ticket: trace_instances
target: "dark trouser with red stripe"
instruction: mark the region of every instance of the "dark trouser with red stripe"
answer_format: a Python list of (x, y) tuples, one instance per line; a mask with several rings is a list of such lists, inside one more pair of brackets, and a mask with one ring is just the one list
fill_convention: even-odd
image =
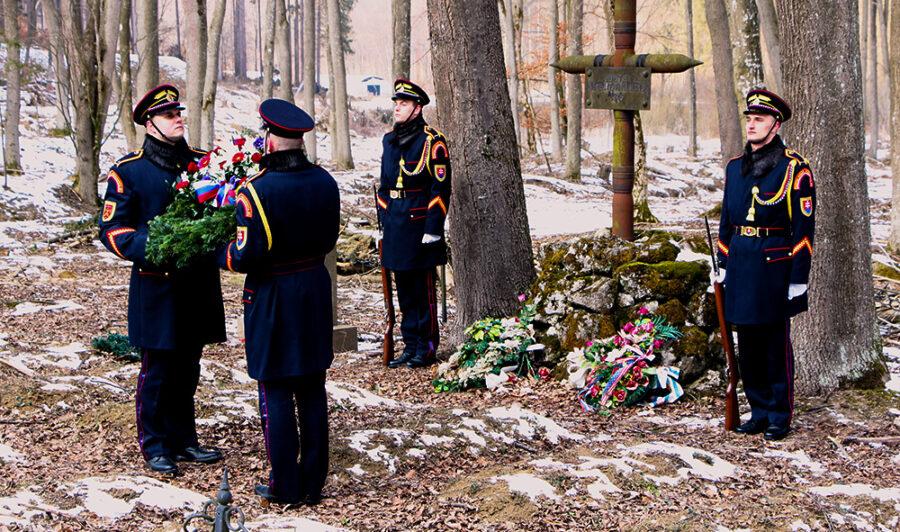
[(404, 271), (394, 271), (397, 290), (397, 296), (402, 316), (401, 321), (401, 333), (406, 346), (404, 351), (423, 356), (435, 353), (439, 344), (439, 334), (437, 318), (436, 279), (436, 271), (433, 267), (428, 269)]
[(760, 420), (767, 419), (770, 425), (789, 428), (793, 410), (794, 361), (790, 333), (790, 319), (781, 322), (759, 325), (737, 325), (739, 364), (744, 390), (751, 408), (752, 420)]
[(202, 346), (173, 350), (143, 350), (141, 370), (138, 376), (136, 395), (136, 415), (139, 446), (145, 459), (161, 456), (170, 456), (186, 448), (198, 445), (195, 420), (194, 397), (199, 380)]
[(320, 495), (328, 473), (329, 440), (328, 433), (327, 402), (325, 387), (325, 372), (276, 380), (258, 381), (260, 413), (267, 454), (271, 467), (268, 485), (275, 496), (288, 500), (297, 500), (307, 496), (316, 497)]

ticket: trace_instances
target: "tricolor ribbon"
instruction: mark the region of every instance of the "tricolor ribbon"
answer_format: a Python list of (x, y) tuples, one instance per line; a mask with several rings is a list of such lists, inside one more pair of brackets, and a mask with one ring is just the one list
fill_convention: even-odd
[(656, 389), (669, 390), (669, 393), (663, 396), (654, 397), (649, 401), (653, 407), (668, 403), (673, 403), (679, 399), (684, 393), (682, 388), (678, 381), (680, 374), (680, 369), (675, 367), (662, 366), (655, 369), (655, 377), (652, 388)]

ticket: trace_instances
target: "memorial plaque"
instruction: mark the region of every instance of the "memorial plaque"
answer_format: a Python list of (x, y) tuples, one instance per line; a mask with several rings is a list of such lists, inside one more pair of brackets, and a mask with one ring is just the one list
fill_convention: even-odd
[(636, 111), (646, 110), (650, 108), (651, 83), (651, 69), (643, 67), (601, 67), (590, 67), (586, 69), (585, 107), (595, 109), (625, 110)]

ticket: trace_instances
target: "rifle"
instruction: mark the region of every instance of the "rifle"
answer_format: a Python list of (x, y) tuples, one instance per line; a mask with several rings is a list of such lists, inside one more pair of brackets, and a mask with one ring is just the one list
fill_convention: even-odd
[[(725, 430), (732, 431), (736, 428), (739, 418), (738, 403), (736, 390), (737, 384), (737, 378), (735, 357), (730, 326), (725, 319), (724, 305), (725, 289), (724, 284), (714, 281), (714, 288), (716, 307), (720, 329), (722, 346), (725, 353), (728, 381), (726, 391), (725, 424)], [(714, 251), (708, 219), (704, 217), (714, 276), (718, 277), (719, 269)]]
[(446, 273), (446, 265), (441, 264), (440, 269), (441, 289), (442, 307), (442, 316), (441, 320), (443, 324), (447, 322), (447, 296)]
[[(391, 275), (389, 270), (384, 266), (383, 257), (383, 237), (378, 242), (379, 261), (381, 265), (381, 278), (385, 310), (385, 327), (383, 341), (383, 363), (386, 367), (394, 358), (394, 343), (393, 330), (395, 323), (395, 312), (393, 302), (393, 292)], [(377, 188), (373, 186), (376, 204), (376, 216), (379, 232), (383, 231), (380, 217), (378, 216), (377, 193)]]

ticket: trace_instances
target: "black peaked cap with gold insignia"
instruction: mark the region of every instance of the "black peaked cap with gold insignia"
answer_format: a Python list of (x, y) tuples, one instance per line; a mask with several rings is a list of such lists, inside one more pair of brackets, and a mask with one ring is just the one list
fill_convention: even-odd
[(394, 93), (391, 99), (395, 101), (399, 99), (404, 99), (411, 100), (424, 107), (430, 103), (430, 99), (426, 92), (421, 87), (409, 80), (402, 78), (398, 78), (394, 83)]
[(744, 112), (745, 115), (752, 114), (768, 114), (773, 116), (781, 122), (786, 122), (792, 117), (792, 112), (790, 107), (785, 100), (773, 92), (762, 89), (753, 89), (748, 92), (746, 99), (747, 108)]
[(136, 104), (133, 111), (133, 121), (141, 126), (152, 116), (173, 109), (183, 110), (184, 108), (179, 100), (179, 92), (177, 88), (170, 84), (162, 84), (147, 92)]

